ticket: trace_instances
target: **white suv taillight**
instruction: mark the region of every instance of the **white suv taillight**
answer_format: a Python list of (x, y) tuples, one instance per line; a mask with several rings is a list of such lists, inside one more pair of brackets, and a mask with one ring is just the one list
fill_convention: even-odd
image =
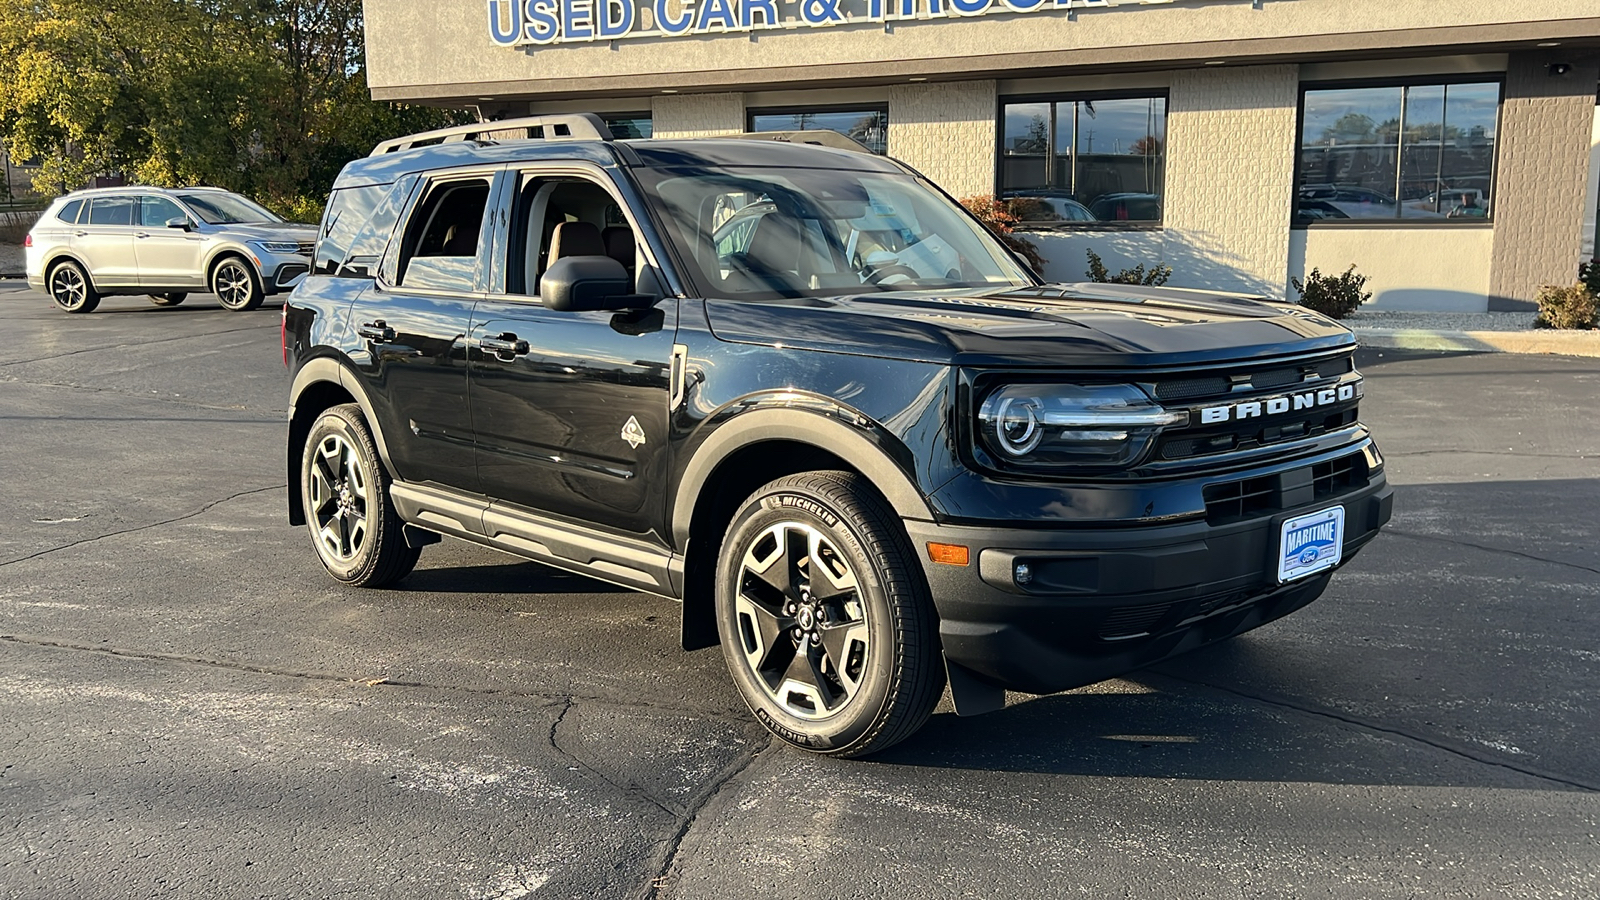
[(33, 238), (31, 232), (25, 236), (23, 244), (23, 248), (31, 248), (33, 245)]

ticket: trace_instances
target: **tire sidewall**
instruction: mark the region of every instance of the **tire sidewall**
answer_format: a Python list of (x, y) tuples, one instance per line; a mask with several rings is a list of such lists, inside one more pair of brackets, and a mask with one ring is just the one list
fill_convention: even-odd
[[(382, 541), (391, 537), (383, 533), (388, 507), (387, 485), (372, 442), (363, 425), (338, 408), (323, 412), (313, 425), (303, 449), (300, 476), (300, 488), (303, 506), (306, 511), (307, 528), (319, 560), (332, 576), (341, 582), (354, 583), (365, 580), (377, 565)], [(340, 436), (355, 452), (363, 469), (369, 493), (367, 504), (367, 539), (359, 552), (348, 562), (328, 557), (322, 548), (311, 490), (311, 475), (318, 448), (324, 439), (333, 435)]]
[[(870, 735), (888, 706), (902, 650), (895, 640), (897, 630), (896, 613), (885, 589), (883, 567), (871, 553), (851, 517), (826, 498), (804, 488), (768, 486), (746, 502), (729, 527), (717, 565), (716, 598), (717, 621), (725, 661), (745, 703), (763, 725), (788, 743), (813, 751), (837, 754)], [(853, 568), (867, 621), (870, 644), (866, 669), (859, 692), (836, 714), (821, 720), (802, 719), (786, 711), (774, 701), (746, 662), (739, 632), (734, 601), (744, 553), (767, 528), (786, 520), (806, 524), (827, 535)]]
[[(226, 256), (213, 268), (210, 286), (222, 306), (231, 311), (250, 311), (260, 306), (264, 299), (263, 290), (259, 279), (251, 266), (238, 256)], [(217, 290), (217, 282), (224, 269), (230, 266), (238, 266), (245, 274), (251, 286), (251, 293), (243, 304), (229, 304)]]

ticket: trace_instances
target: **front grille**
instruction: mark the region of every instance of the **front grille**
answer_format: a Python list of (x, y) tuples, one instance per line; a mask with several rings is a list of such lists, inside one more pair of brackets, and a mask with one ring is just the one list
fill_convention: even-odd
[(309, 256), (313, 254), (315, 246), (315, 241), (302, 241), (297, 244), (297, 251), (300, 255)]
[(1155, 386), (1155, 395), (1158, 400), (1185, 400), (1227, 393), (1232, 385), (1227, 377), (1217, 376), (1211, 377), (1177, 379), (1158, 382)]
[(1154, 383), (1154, 396), (1159, 400), (1172, 401), (1224, 396), (1236, 391), (1263, 390), (1304, 383), (1308, 376), (1318, 379), (1339, 377), (1354, 370), (1353, 359), (1349, 354), (1344, 356), (1291, 366), (1277, 365), (1253, 372), (1241, 373), (1233, 377), (1219, 375), (1169, 378)]
[(1367, 486), (1369, 475), (1364, 454), (1358, 451), (1330, 461), (1281, 473), (1207, 485), (1203, 490), (1208, 524), (1220, 525), (1273, 514), (1343, 494)]
[(1119, 608), (1110, 613), (1103, 621), (1097, 633), (1098, 638), (1105, 641), (1118, 641), (1147, 636), (1153, 632), (1155, 626), (1175, 604), (1169, 603)]

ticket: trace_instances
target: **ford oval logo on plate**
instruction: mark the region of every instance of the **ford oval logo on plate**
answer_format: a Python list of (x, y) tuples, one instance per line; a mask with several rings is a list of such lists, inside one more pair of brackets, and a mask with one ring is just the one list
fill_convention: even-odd
[(1280, 583), (1295, 580), (1334, 567), (1341, 561), (1345, 510), (1341, 505), (1285, 521), (1281, 531), (1278, 558), (1278, 578)]

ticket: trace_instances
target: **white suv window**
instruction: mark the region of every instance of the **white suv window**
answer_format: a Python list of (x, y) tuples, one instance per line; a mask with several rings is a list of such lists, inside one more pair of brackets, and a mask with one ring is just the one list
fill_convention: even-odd
[(136, 197), (105, 197), (92, 199), (88, 222), (89, 225), (122, 226), (129, 226), (133, 224), (134, 212), (136, 208)]

